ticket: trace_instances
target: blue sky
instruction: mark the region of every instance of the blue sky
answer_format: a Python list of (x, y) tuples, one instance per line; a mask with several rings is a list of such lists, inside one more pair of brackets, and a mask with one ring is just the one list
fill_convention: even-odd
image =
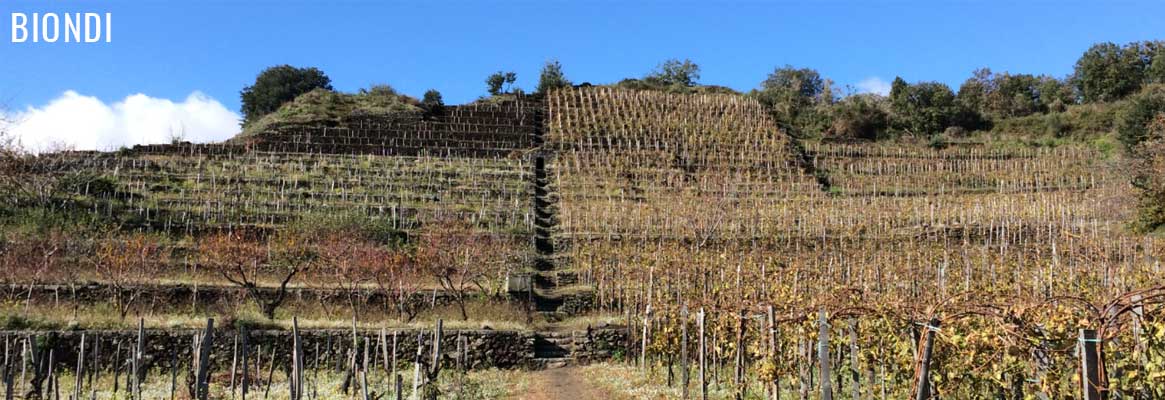
[[(277, 64), (321, 67), (340, 90), (349, 91), (383, 82), (417, 97), (430, 87), (442, 91), (448, 103), (468, 102), (485, 93), (484, 77), (495, 70), (516, 70), (521, 88), (534, 88), (538, 70), (546, 59), (558, 58), (570, 80), (601, 83), (644, 74), (666, 58), (690, 58), (702, 67), (702, 83), (726, 85), (741, 90), (753, 89), (776, 65), (813, 67), (842, 87), (874, 79), (887, 82), (900, 75), (909, 81), (936, 80), (956, 87), (976, 68), (1064, 76), (1071, 73), (1074, 60), (1093, 43), (1165, 38), (1165, 2), (1005, 2), (983, 1), (744, 2), (728, 1), (690, 2), (564, 2), (318, 1), (0, 0), (0, 99), (15, 111), (43, 108), (69, 91), (81, 98), (98, 100), (113, 109), (134, 94), (181, 104), (197, 91), (199, 100), (216, 101), (232, 112), (239, 108), (238, 92), (264, 67)], [(113, 44), (10, 43), (11, 12), (112, 12)]]

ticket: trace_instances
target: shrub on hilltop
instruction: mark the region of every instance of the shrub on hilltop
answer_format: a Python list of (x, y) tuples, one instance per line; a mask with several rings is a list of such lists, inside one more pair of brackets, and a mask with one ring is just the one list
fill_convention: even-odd
[(301, 68), (293, 67), (289, 65), (280, 65), (265, 69), (257, 77), (253, 84), (244, 88), (240, 93), (242, 104), (241, 111), (244, 117), (243, 124), (244, 128), (257, 121), (264, 116), (278, 110), (282, 105), (295, 99), (301, 95), (317, 89), (332, 90), (330, 78), (322, 71), (315, 67)]
[(282, 105), (279, 109), (246, 126), (241, 137), (248, 137), (264, 131), (275, 125), (288, 123), (297, 124), (320, 124), (337, 125), (343, 122), (344, 118), (354, 116), (366, 116), (389, 115), (397, 113), (421, 112), (421, 102), (414, 98), (399, 93), (389, 85), (380, 84), (361, 90), (354, 94), (343, 93), (321, 88), (314, 89), (297, 97), (292, 101)]
[(640, 91), (649, 90), (688, 94), (732, 94), (739, 95), (740, 93), (729, 87), (714, 85), (702, 85), (698, 83), (700, 76), (700, 66), (688, 59), (681, 61), (677, 59), (669, 59), (660, 64), (656, 69), (641, 78), (626, 78), (612, 85), (617, 88)]
[(535, 91), (538, 94), (545, 94), (551, 90), (572, 86), (572, 83), (565, 77), (560, 62), (556, 60), (551, 60), (546, 62), (541, 71), (538, 85)]

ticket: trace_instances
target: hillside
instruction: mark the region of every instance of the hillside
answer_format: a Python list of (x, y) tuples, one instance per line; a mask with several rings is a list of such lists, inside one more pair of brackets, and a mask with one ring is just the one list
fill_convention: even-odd
[[(715, 336), (717, 357), (762, 358), (793, 394), (815, 361), (805, 340), (825, 336), (823, 347), (854, 358), (835, 360), (837, 368), (884, 370), (877, 387), (900, 399), (911, 393), (921, 324), (941, 320), (945, 337), (934, 356), (944, 378), (935, 381), (948, 398), (974, 397), (991, 375), (1026, 380), (1033, 352), (1044, 354), (1043, 371), (1071, 371), (1079, 362), (1060, 350), (1076, 343), (1078, 330), (1098, 322), (1112, 323), (1109, 363), (1130, 365), (1138, 354), (1127, 314), (1099, 317), (1078, 303), (1112, 303), (1129, 309), (1160, 292), (1164, 240), (1127, 231), (1131, 189), (1118, 157), (1087, 143), (1065, 143), (1051, 148), (965, 141), (941, 148), (908, 142), (829, 142), (797, 140), (780, 129), (761, 102), (734, 94), (684, 94), (585, 86), (555, 91), (546, 96), (448, 107), (442, 114), (343, 115), (331, 123), (277, 124), (225, 144), (145, 146), (114, 153), (62, 153), (30, 159), (25, 181), (55, 184), (43, 198), (23, 197), (5, 207), (5, 264), (9, 296), (45, 313), (19, 324), (123, 326), (107, 317), (62, 318), (45, 285), (92, 279), (95, 293), (137, 293), (163, 303), (153, 318), (179, 319), (191, 311), (170, 302), (185, 284), (205, 285), (216, 300), (191, 300), (198, 312), (259, 320), (252, 306), (228, 308), (232, 282), (215, 265), (217, 253), (251, 255), (238, 264), (265, 271), (254, 286), (238, 285), (258, 299), (284, 292), (280, 272), (299, 262), (310, 266), (286, 276), (298, 295), (267, 315), (272, 322), (297, 315), (317, 327), (336, 327), (357, 314), (364, 329), (461, 315), (466, 325), (499, 325), (518, 330), (543, 329), (530, 337), (528, 362), (542, 366), (589, 360), (581, 334), (557, 332), (564, 327), (618, 327), (621, 353), (640, 357), (669, 355), (697, 308)], [(173, 247), (163, 267), (147, 276), (111, 275), (101, 267), (106, 243), (139, 243), (128, 254)], [(101, 232), (63, 231), (34, 218), (37, 235), (24, 236), (32, 210), (118, 222)], [(386, 244), (346, 231), (330, 232), (327, 219), (353, 216), (356, 226), (388, 225), (405, 243)], [(1072, 384), (1069, 373), (1047, 374), (1038, 390), (1062, 395)], [(964, 354), (1003, 354), (1003, 361), (992, 364)], [(30, 261), (62, 242), (73, 244), (50, 252), (51, 263)], [(218, 236), (225, 231), (258, 231), (258, 237)], [(1146, 322), (1159, 325), (1160, 309), (1152, 309)], [(1147, 381), (1124, 378), (1129, 386)], [(957, 377), (972, 370), (974, 380)]]

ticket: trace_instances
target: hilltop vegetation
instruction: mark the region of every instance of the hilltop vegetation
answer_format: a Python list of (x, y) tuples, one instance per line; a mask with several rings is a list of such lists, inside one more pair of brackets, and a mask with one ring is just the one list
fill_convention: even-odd
[(240, 137), (250, 137), (265, 131), (277, 125), (284, 124), (318, 125), (333, 126), (339, 125), (344, 118), (355, 116), (389, 116), (401, 113), (419, 113), (423, 111), (421, 102), (414, 98), (397, 93), (390, 85), (377, 85), (367, 89), (363, 89), (354, 94), (342, 93), (322, 88), (317, 88), (296, 97), (292, 100), (283, 104), (274, 111), (259, 117), (253, 122), (244, 125), (244, 129)]

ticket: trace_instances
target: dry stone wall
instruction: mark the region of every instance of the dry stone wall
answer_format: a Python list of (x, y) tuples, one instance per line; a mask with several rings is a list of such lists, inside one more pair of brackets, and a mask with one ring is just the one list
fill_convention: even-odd
[[(535, 354), (535, 342), (540, 334), (532, 331), (445, 330), (442, 337), (442, 366), (449, 369), (456, 366), (458, 337), (464, 337), (467, 345), (466, 361), (469, 369), (498, 368), (542, 368)], [(57, 370), (75, 369), (81, 337), (85, 336), (87, 365), (91, 365), (95, 356), (102, 368), (112, 369), (118, 367), (125, 371), (128, 351), (136, 342), (136, 331), (0, 331), (0, 338), (19, 347), (22, 341), (29, 339), (52, 351)], [(211, 355), (214, 368), (221, 372), (229, 370), (237, 335), (245, 331), (252, 358), (256, 350), (264, 351), (264, 361), (274, 351), (277, 368), (290, 367), (292, 332), (280, 330), (262, 330), (240, 331), (233, 328), (216, 329), (213, 349)], [(170, 370), (172, 360), (176, 360), (179, 369), (188, 368), (192, 356), (193, 342), (198, 330), (145, 330), (143, 361), (149, 374)], [(616, 357), (628, 346), (626, 331), (615, 327), (564, 332), (574, 338), (567, 351), (577, 361), (602, 361)], [(302, 330), (301, 338), (309, 365), (314, 365), (318, 356), (320, 367), (342, 369), (352, 347), (352, 330)], [(416, 353), (419, 336), (427, 358), (431, 356), (432, 330), (385, 330), (385, 343), (390, 355), (394, 334), (397, 342), (397, 361), (404, 366)], [(383, 353), (379, 347), (380, 330), (363, 330), (357, 332), (359, 351), (362, 355), (365, 340), (370, 346), (370, 365), (383, 369)]]

